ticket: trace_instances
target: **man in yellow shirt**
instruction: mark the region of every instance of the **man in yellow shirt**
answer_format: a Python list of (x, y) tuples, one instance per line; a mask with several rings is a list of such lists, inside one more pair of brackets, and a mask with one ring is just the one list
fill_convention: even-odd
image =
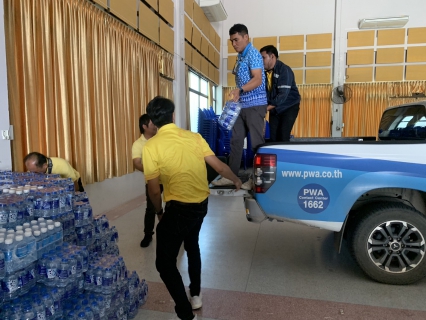
[[(144, 113), (139, 119), (139, 127), (141, 134), (140, 138), (135, 141), (132, 146), (132, 155), (133, 163), (136, 169), (144, 173), (144, 170), (142, 159), (143, 149), (148, 140), (154, 136), (157, 132), (157, 128), (152, 122), (148, 115)], [(144, 223), (144, 237), (140, 244), (141, 247), (148, 247), (152, 239), (153, 232), (155, 223), (155, 215), (156, 211), (148, 194), (148, 188), (146, 184), (146, 199), (147, 203), (145, 212)]]
[[(147, 112), (152, 121), (158, 128), (158, 133), (145, 144), (143, 155), (145, 177), (148, 181), (148, 192), (155, 208), (160, 221), (157, 226), (156, 267), (160, 275), (175, 303), (175, 310), (179, 318), (185, 320), (197, 319), (191, 311), (202, 307), (201, 286), (201, 260), (198, 239), (203, 220), (207, 213), (209, 189), (208, 184), (206, 162), (222, 176), (231, 180), (238, 191), (242, 184), (240, 179), (231, 171), (229, 167), (216, 157), (205, 140), (198, 134), (178, 128), (174, 123), (174, 104), (171, 100), (161, 97), (156, 97), (147, 105)], [(190, 302), (188, 299), (182, 279), (176, 265), (176, 261), (182, 242), (187, 253), (190, 284)], [(163, 212), (159, 178), (163, 184), (165, 208)]]
[(25, 156), (24, 161), (26, 167), (28, 171), (36, 173), (51, 174), (59, 174), (63, 178), (71, 178), (73, 181), (75, 186), (75, 190), (82, 192), (84, 191), (79, 172), (74, 169), (67, 160), (61, 158), (53, 157), (48, 157), (38, 152), (32, 152)]

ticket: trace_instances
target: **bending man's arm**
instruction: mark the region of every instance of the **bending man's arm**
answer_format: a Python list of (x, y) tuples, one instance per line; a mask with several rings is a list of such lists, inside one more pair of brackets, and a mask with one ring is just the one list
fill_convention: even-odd
[(236, 187), (237, 192), (239, 190), (242, 184), (241, 180), (233, 173), (229, 167), (229, 166), (224, 163), (214, 155), (210, 155), (212, 156), (207, 156), (204, 158), (206, 163), (207, 163), (218, 173), (223, 177), (224, 177), (232, 181)]
[(140, 158), (134, 158), (133, 161), (134, 167), (138, 170), (142, 172), (144, 171), (143, 165), (142, 163), (142, 159)]
[[(244, 92), (252, 91), (258, 87), (262, 84), (262, 74), (263, 70), (260, 68), (256, 69), (251, 70), (251, 77), (250, 81), (245, 84), (242, 88)], [(230, 92), (230, 95), (235, 102), (239, 101), (240, 95), (239, 90), (241, 89), (235, 89)]]

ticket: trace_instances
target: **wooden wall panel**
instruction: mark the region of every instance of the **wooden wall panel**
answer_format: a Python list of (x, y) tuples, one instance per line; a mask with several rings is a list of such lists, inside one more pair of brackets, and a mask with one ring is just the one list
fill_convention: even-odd
[(201, 55), (194, 49), (192, 49), (192, 67), (197, 71), (201, 71)]
[(234, 75), (230, 72), (228, 72), (227, 75), (227, 86), (230, 87), (236, 87), (235, 76), (236, 75)]
[(203, 19), (202, 30), (201, 30), (204, 35), (208, 40), (210, 36), (210, 29), (211, 25), (210, 22), (206, 16), (205, 15), (203, 10)]
[(106, 0), (93, 0), (94, 2), (98, 4), (104, 8), (108, 8), (108, 1)]
[(174, 2), (171, 0), (159, 0), (159, 13), (170, 25), (174, 26)]
[(426, 43), (426, 27), (421, 27), (419, 28), (409, 28), (408, 31), (408, 44), (425, 43)]
[[(215, 42), (214, 44), (216, 49), (220, 52), (221, 48), (221, 38), (216, 32), (215, 34)], [(232, 50), (235, 52), (232, 47), (231, 45)]]
[(405, 79), (408, 80), (426, 80), (426, 64), (424, 65), (410, 65), (406, 66), (406, 75)]
[(193, 22), (198, 26), (200, 30), (202, 30), (205, 16), (204, 12), (199, 5), (195, 2), (194, 3)]
[(218, 69), (215, 69), (214, 71), (215, 75), (213, 80), (218, 86), (220, 83), (220, 73)]
[(164, 48), (167, 51), (173, 54), (174, 54), (174, 32), (164, 21), (160, 20), (160, 46)]
[(405, 57), (404, 56), (405, 51), (403, 47), (398, 47), (400, 48), (381, 48), (377, 49), (376, 59), (376, 63), (379, 64), (385, 64), (400, 63), (404, 62)]
[(201, 42), (201, 50), (200, 50), (202, 54), (204, 57), (208, 57), (208, 49), (209, 43), (207, 39), (203, 36), (202, 35)]
[(134, 28), (137, 29), (138, 25), (137, 22), (137, 2), (134, 0), (110, 0), (110, 11), (116, 16)]
[(200, 51), (201, 49), (201, 33), (199, 29), (194, 25), (193, 26), (192, 40), (191, 42), (194, 47), (198, 50)]
[(208, 76), (209, 68), (209, 63), (206, 58), (201, 58), (201, 73), (207, 77)]
[(227, 63), (227, 70), (232, 71), (235, 65), (237, 60), (237, 56), (228, 56)]
[(306, 36), (306, 47), (308, 50), (315, 49), (323, 49), (332, 48), (332, 35), (331, 33), (328, 33), (324, 34), (310, 34)]
[(191, 19), (193, 18), (193, 6), (194, 0), (184, 0), (184, 10)]
[(304, 35), (296, 35), (294, 36), (283, 36), (279, 37), (279, 51), (303, 50), (304, 50)]
[(372, 82), (373, 80), (373, 67), (361, 67), (359, 68), (347, 68), (346, 71), (346, 82)]
[(375, 81), (402, 81), (403, 79), (403, 66), (377, 66), (376, 69)]
[(253, 46), (259, 50), (263, 47), (267, 45), (275, 45), (273, 46), (277, 47), (277, 37), (260, 37), (256, 38), (253, 38)]
[(326, 51), (323, 51), (319, 52), (307, 52), (306, 55), (306, 67), (327, 66), (331, 66), (331, 60), (332, 56), (331, 52)]
[(160, 0), (144, 0), (157, 12), (159, 11), (159, 7), (158, 2)]
[(426, 46), (419, 46), (417, 47), (408, 47), (407, 50), (407, 61), (405, 62), (426, 62)]
[(215, 51), (214, 55), (215, 55), (214, 61), (214, 65), (218, 68), (220, 68), (220, 53), (219, 53)]
[(296, 84), (303, 84), (303, 70), (299, 69), (295, 69), (297, 70), (293, 70), (294, 75)]
[(306, 72), (306, 77), (305, 82), (306, 84), (323, 83), (331, 83), (331, 69), (307, 69)]
[(191, 20), (186, 16), (184, 17), (185, 29), (185, 39), (189, 41), (190, 43), (192, 40), (192, 27), (193, 25)]
[(375, 55), (374, 54), (374, 49), (363, 49), (361, 50), (348, 50), (347, 53), (347, 65), (358, 65), (373, 64)]
[(139, 9), (139, 31), (148, 38), (155, 42), (155, 43), (159, 43), (160, 39), (159, 26), (159, 17), (153, 12), (143, 3), (141, 1)]
[(406, 29), (390, 29), (388, 30), (378, 30), (377, 40), (377, 44), (378, 46), (387, 45), (391, 45), (404, 44), (405, 42), (405, 35)]
[(208, 50), (209, 50), (208, 54), (208, 58), (211, 63), (215, 63), (214, 62), (215, 55), (214, 54), (216, 50), (214, 48), (210, 43), (209, 46)]
[(279, 55), (279, 59), (292, 68), (304, 67), (304, 59), (305, 57), (303, 52), (299, 52), (301, 53), (282, 53)]
[(208, 78), (213, 81), (214, 79), (215, 74), (214, 71), (215, 67), (211, 64), (209, 62), (208, 71), (209, 69), (208, 74)]
[(186, 42), (185, 43), (185, 62), (187, 65), (192, 66), (192, 53), (193, 47), (192, 49), (191, 45)]
[(375, 30), (370, 30), (366, 31), (360, 31), (348, 32), (347, 37), (347, 46), (350, 47), (370, 46), (374, 46), (375, 34)]
[(216, 32), (212, 25), (210, 23), (209, 39), (213, 46), (215, 46)]

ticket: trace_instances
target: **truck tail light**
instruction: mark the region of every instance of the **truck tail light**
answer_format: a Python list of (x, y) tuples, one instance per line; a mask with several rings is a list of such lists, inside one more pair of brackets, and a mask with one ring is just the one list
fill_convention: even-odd
[(272, 185), (276, 179), (276, 154), (256, 154), (254, 160), (254, 177), (255, 193), (265, 193)]

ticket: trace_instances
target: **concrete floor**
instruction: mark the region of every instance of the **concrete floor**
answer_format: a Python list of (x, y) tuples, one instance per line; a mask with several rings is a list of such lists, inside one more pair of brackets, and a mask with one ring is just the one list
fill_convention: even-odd
[[(205, 219), (200, 235), (200, 244), (203, 267), (202, 275), (203, 307), (198, 313), (198, 319), (392, 319), (426, 319), (426, 279), (413, 285), (405, 286), (393, 286), (376, 283), (363, 274), (344, 246), (340, 254), (335, 252), (332, 232), (300, 225), (266, 221), (261, 224), (247, 222), (242, 198), (211, 196), (209, 200), (209, 212)], [(143, 217), (146, 203), (140, 201), (128, 206), (118, 212), (109, 212), (110, 223), (118, 228), (120, 239), (119, 248), (129, 270), (136, 270), (141, 278), (145, 278), (150, 286), (148, 301), (140, 310), (136, 319), (145, 319), (160, 320), (174, 318), (174, 305), (155, 268), (155, 237), (149, 248), (140, 248), (139, 244), (143, 236)], [(185, 284), (189, 284), (186, 256), (182, 249), (177, 261)]]

